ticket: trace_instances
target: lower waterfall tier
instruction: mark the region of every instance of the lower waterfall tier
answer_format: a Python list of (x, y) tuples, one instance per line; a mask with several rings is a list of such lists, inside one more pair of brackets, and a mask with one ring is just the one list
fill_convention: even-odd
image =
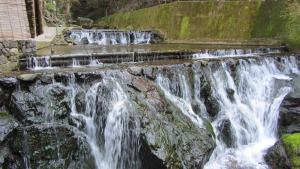
[(186, 168), (269, 168), (264, 159), (267, 150), (277, 141), (279, 110), (282, 101), (289, 92), (296, 89), (295, 82), (300, 79), (299, 56), (285, 57), (226, 59), (219, 61), (206, 62), (195, 60), (190, 63), (184, 63), (169, 65), (130, 67), (126, 69), (104, 70), (89, 72), (60, 72), (53, 74), (29, 74), (16, 77), (0, 79), (0, 104), (1, 108), (0, 121), (0, 168), (74, 168), (129, 169)]

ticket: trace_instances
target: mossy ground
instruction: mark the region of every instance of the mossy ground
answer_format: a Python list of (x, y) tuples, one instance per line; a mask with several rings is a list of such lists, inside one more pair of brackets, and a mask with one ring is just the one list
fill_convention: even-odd
[(167, 37), (169, 41), (209, 42), (240, 43), (262, 44), (267, 43), (277, 44), (285, 42), (293, 48), (300, 49), (300, 11), (300, 2), (272, 1), (242, 1), (220, 2), (213, 1), (209, 2), (177, 2), (134, 11), (132, 12), (116, 14), (104, 18), (102, 22), (104, 22), (112, 28), (127, 30), (133, 29), (138, 30), (158, 30)]
[(293, 135), (288, 134), (284, 136), (281, 138), (284, 144), (284, 146), (287, 151), (292, 163), (292, 168), (295, 169), (299, 169), (300, 167), (300, 133), (295, 133), (297, 134), (291, 134)]

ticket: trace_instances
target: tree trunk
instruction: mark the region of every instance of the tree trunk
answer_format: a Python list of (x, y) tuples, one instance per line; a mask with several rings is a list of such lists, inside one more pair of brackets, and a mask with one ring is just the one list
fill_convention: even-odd
[(69, 17), (70, 15), (70, 0), (66, 0), (66, 16)]

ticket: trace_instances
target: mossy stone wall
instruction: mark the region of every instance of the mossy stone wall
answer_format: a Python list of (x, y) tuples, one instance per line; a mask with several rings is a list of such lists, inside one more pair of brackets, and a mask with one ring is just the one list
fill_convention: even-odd
[(104, 18), (103, 21), (112, 28), (116, 28), (124, 30), (157, 30), (164, 34), (170, 41), (194, 41), (198, 42), (211, 41), (233, 42), (244, 43), (272, 43), (274, 44), (285, 43), (296, 49), (300, 48), (299, 26), (300, 24), (300, 2), (274, 1), (234, 1), (228, 2), (214, 1), (206, 2), (177, 2), (134, 11), (132, 12), (116, 14)]

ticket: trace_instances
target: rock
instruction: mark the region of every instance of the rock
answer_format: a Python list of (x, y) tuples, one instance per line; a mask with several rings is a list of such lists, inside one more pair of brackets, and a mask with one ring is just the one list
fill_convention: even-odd
[(294, 91), (286, 96), (283, 101), (279, 109), (279, 118), (278, 123), (279, 133), (282, 137), (284, 134), (288, 134), (299, 133), (300, 131), (300, 92), (298, 91)]
[[(144, 94), (134, 96), (137, 104), (139, 106), (138, 111), (141, 117), (141, 125), (142, 143), (141, 152), (143, 153), (142, 160), (142, 166), (147, 166), (145, 165), (161, 168), (202, 168), (209, 158), (216, 145), (211, 133), (205, 129), (199, 127), (192, 122), (174, 105), (170, 102), (166, 100), (160, 90), (156, 89), (148, 80), (149, 86), (154, 89)], [(155, 164), (150, 162), (150, 160), (155, 161)]]
[(4, 141), (9, 134), (13, 132), (12, 131), (18, 127), (18, 123), (15, 121), (14, 120), (12, 116), (5, 112), (1, 112), (0, 115), (0, 143)]
[(17, 79), (21, 80), (19, 81), (28, 82), (35, 82), (37, 77), (37, 75), (35, 74), (24, 74), (17, 77)]
[(81, 91), (82, 92), (78, 92), (75, 97), (76, 110), (79, 112), (85, 112), (86, 105), (85, 96), (85, 92)]
[(231, 99), (229, 100), (234, 101), (234, 95), (235, 91), (233, 89), (227, 88), (226, 89), (228, 99)]
[(144, 67), (143, 70), (143, 74), (148, 78), (152, 80), (155, 80), (158, 73), (156, 69), (152, 67)]
[(94, 21), (88, 18), (80, 17), (78, 17), (76, 21), (76, 22), (77, 25), (81, 25), (84, 29), (91, 29), (93, 27)]
[(80, 40), (80, 44), (89, 44), (89, 42), (87, 38), (88, 37), (84, 37)]
[(227, 147), (232, 147), (233, 145), (232, 146), (233, 140), (232, 140), (233, 138), (231, 132), (232, 132), (231, 129), (231, 124), (230, 120), (226, 119), (227, 120), (223, 120), (219, 126), (218, 129), (220, 131), (219, 138), (221, 140), (225, 143)]
[(18, 55), (19, 53), (18, 49), (17, 48), (14, 48), (10, 49), (11, 56), (12, 55)]
[(42, 83), (47, 84), (51, 84), (53, 81), (53, 77), (51, 76), (43, 75), (40, 79)]
[(283, 142), (280, 139), (276, 144), (267, 150), (267, 154), (264, 157), (265, 160), (268, 165), (273, 169), (278, 169), (276, 168), (285, 169), (290, 169), (291, 167), (291, 163), (288, 157), (288, 155), (285, 149), (284, 148)]
[(131, 86), (138, 90), (138, 91), (143, 92), (147, 92), (153, 90), (153, 89), (149, 84), (149, 82), (145, 79), (141, 77), (134, 77), (131, 83), (132, 84), (128, 84)]
[(18, 57), (16, 56), (11, 56), (10, 59), (11, 57), (10, 61), (13, 62), (18, 62)]
[(138, 76), (142, 75), (143, 71), (143, 68), (141, 67), (129, 67), (128, 70), (128, 72), (132, 74), (133, 75)]
[(18, 48), (18, 41), (17, 41), (11, 40), (13, 41), (9, 41), (9, 48)]
[(74, 127), (66, 125), (58, 124), (44, 124), (38, 125), (27, 126), (23, 128), (19, 128), (17, 132), (14, 137), (14, 140), (20, 140), (16, 141), (10, 142), (10, 145), (14, 154), (19, 154), (23, 157), (27, 157), (28, 162), (29, 160), (31, 168), (53, 168), (56, 166), (76, 166), (76, 168), (82, 168), (91, 156), (91, 151), (89, 146), (86, 140), (84, 135)]
[(0, 55), (0, 65), (2, 65), (8, 63), (7, 57), (3, 56), (5, 55)]
[(10, 88), (14, 87), (14, 85), (15, 87), (17, 83), (17, 79), (15, 78), (3, 78), (1, 79), (0, 80), (0, 84), (5, 87)]
[(188, 67), (192, 67), (192, 63), (187, 63), (189, 62), (183, 64), (185, 65), (183, 66)]
[(13, 54), (11, 54), (9, 49), (7, 48), (5, 48), (1, 50), (2, 54), (6, 57), (9, 57)]
[(215, 97), (211, 96), (209, 96), (204, 102), (205, 105), (208, 113), (210, 116), (214, 118), (215, 117), (216, 117), (220, 110), (219, 104), (217, 99)]
[(0, 108), (4, 105), (9, 95), (9, 92), (6, 91), (6, 93), (1, 87), (0, 89)]

